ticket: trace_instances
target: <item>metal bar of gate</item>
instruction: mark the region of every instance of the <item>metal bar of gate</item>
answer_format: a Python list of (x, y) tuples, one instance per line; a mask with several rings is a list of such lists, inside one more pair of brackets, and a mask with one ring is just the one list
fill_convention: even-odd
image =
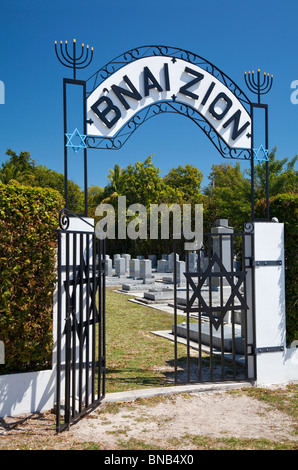
[(71, 356), (70, 333), (71, 318), (70, 315), (70, 300), (69, 289), (70, 289), (69, 278), (69, 233), (66, 233), (66, 263), (65, 267), (66, 271), (65, 287), (66, 295), (65, 302), (66, 300), (66, 307), (65, 330), (66, 335), (65, 348), (65, 422), (68, 424), (70, 421), (70, 370)]
[[(248, 332), (247, 325), (247, 310), (246, 310), (242, 313), (243, 316), (242, 321), (242, 325), (244, 336), (244, 350), (245, 372), (245, 376), (248, 377), (248, 366), (247, 345), (247, 336)], [(242, 261), (242, 265), (241, 267), (243, 271), (246, 269), (246, 253), (245, 240), (245, 236), (243, 233), (242, 238), (242, 254), (243, 252)], [(244, 277), (243, 288), (244, 298), (247, 299), (247, 290), (246, 277)]]
[(177, 278), (177, 273), (176, 258), (177, 248), (176, 239), (174, 239), (173, 247), (174, 259), (175, 260), (173, 269), (174, 283), (174, 381), (176, 385), (177, 383), (178, 378), (177, 375), (177, 286), (176, 282)]
[[(186, 333), (187, 351), (187, 361), (186, 365), (187, 369), (187, 381), (190, 382), (190, 330), (190, 324), (189, 326), (190, 318), (190, 314), (189, 309), (187, 309), (186, 316), (186, 325), (187, 329)], [(186, 258), (185, 260), (186, 272), (189, 272), (189, 253), (190, 252), (186, 251)], [(188, 306), (189, 300), (189, 283), (187, 280), (186, 289), (186, 300)], [(175, 265), (176, 263), (176, 257), (175, 259)]]
[[(234, 298), (233, 296), (232, 303), (231, 319), (232, 327), (232, 356), (233, 376), (234, 380), (236, 377), (236, 364), (237, 366), (236, 360), (236, 356), (235, 343), (236, 339), (235, 330), (235, 308), (234, 310), (235, 302)], [(230, 269), (231, 273), (233, 271), (234, 255), (234, 236), (232, 232), (230, 235)]]
[[(209, 347), (210, 351), (209, 356), (209, 371), (210, 379), (212, 382), (213, 378), (213, 344), (212, 327), (212, 323), (210, 320), (209, 325)], [(212, 252), (212, 244), (213, 240), (210, 234), (208, 234), (208, 265), (210, 264), (213, 253)], [(211, 276), (209, 276), (209, 305), (211, 312), (212, 310), (212, 288), (211, 290), (212, 283)]]
[(72, 418), (75, 414), (76, 404), (76, 336), (77, 332), (76, 327), (76, 319), (75, 315), (76, 309), (76, 295), (77, 277), (76, 273), (77, 255), (76, 250), (77, 252), (77, 234), (73, 234), (73, 262), (72, 266), (73, 280), (73, 289), (72, 304), (73, 318), (72, 341)]
[(102, 310), (102, 329), (103, 347), (102, 354), (104, 363), (103, 368), (102, 392), (103, 397), (105, 395), (105, 391), (106, 379), (105, 381), (106, 373), (106, 343), (105, 336), (106, 338), (105, 329), (106, 320), (105, 322), (106, 302), (106, 292), (105, 271), (105, 265), (106, 247), (106, 243), (104, 238), (103, 243), (103, 288), (102, 295), (103, 299)]
[(96, 364), (96, 327), (97, 316), (96, 297), (97, 287), (96, 264), (96, 244), (95, 235), (93, 232), (92, 237), (92, 276), (93, 280), (92, 301), (92, 386), (91, 399), (93, 403), (95, 400), (95, 378), (96, 368), (95, 370)]
[[(225, 375), (225, 371), (224, 350), (224, 321), (222, 321), (221, 324), (221, 375), (223, 381), (224, 379)], [(219, 289), (220, 287), (220, 306), (223, 307), (223, 279), (220, 275), (219, 279), (220, 283)], [(222, 237), (219, 237), (219, 248), (220, 258), (222, 261), (223, 257), (223, 241)]]
[(57, 399), (56, 408), (56, 430), (58, 431), (60, 427), (61, 405), (61, 379), (60, 381), (61, 373), (61, 315), (62, 307), (61, 284), (61, 262), (60, 264), (61, 256), (61, 234), (59, 230), (58, 233), (58, 278), (57, 301), (57, 369), (56, 392), (56, 401)]
[[(201, 323), (202, 319), (201, 304), (200, 300), (198, 300), (198, 347), (199, 351), (198, 356), (198, 377), (199, 381), (202, 381), (202, 350), (201, 346), (202, 342), (202, 336)], [(197, 272), (201, 272), (200, 257), (200, 251), (198, 251)]]

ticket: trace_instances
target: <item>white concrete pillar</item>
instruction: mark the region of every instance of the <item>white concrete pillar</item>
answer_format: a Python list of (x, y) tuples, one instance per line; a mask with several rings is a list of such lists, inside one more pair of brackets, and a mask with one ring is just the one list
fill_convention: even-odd
[(286, 348), (286, 328), (285, 277), (284, 238), (284, 224), (272, 222), (253, 222), (253, 229), (254, 257), (252, 270), (248, 268), (248, 290), (250, 295), (253, 282), (254, 288), (255, 326), (250, 318), (249, 325), (249, 340), (252, 340), (254, 327), (255, 335), (256, 369), (256, 384), (260, 385), (284, 383), (298, 379), (298, 349)]

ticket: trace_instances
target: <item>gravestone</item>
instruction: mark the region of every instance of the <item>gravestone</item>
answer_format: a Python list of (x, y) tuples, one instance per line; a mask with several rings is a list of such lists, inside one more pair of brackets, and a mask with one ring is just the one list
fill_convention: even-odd
[(196, 272), (197, 270), (197, 261), (198, 257), (196, 253), (189, 253), (188, 257), (189, 261), (189, 271), (192, 272)]
[(131, 259), (129, 265), (129, 276), (133, 278), (134, 279), (138, 279), (136, 278), (140, 277), (140, 260), (138, 259)]
[(168, 272), (168, 261), (164, 259), (162, 259), (157, 261), (157, 272), (159, 272), (163, 273)]
[(129, 270), (129, 264), (131, 257), (131, 255), (129, 254), (122, 254), (122, 258), (126, 259), (125, 260), (125, 271), (128, 272)]
[(113, 265), (115, 268), (116, 264), (116, 260), (120, 258), (122, 256), (119, 254), (114, 254), (113, 257)]
[(145, 260), (140, 260), (140, 278), (142, 278), (145, 282), (147, 279), (151, 279), (153, 278), (152, 273), (152, 265), (151, 260), (147, 259), (143, 259)]
[[(176, 284), (180, 285), (186, 283), (186, 279), (184, 274), (185, 272), (185, 262), (183, 261), (176, 261)], [(174, 282), (174, 278), (173, 276), (173, 280)]]
[[(174, 268), (174, 253), (171, 253), (169, 256), (168, 260), (169, 264), (168, 269), (169, 272), (173, 272)], [(179, 261), (179, 254), (176, 253), (176, 261)]]
[[(216, 219), (216, 226), (211, 229), (211, 233), (214, 234), (213, 239), (213, 254), (217, 253), (225, 269), (229, 272), (233, 271), (233, 267), (231, 263), (231, 240), (230, 235), (234, 232), (233, 228), (228, 226), (228, 219)], [(230, 286), (226, 278), (212, 277), (212, 285), (215, 287), (219, 287), (221, 278), (223, 281), (223, 286)], [(214, 271), (216, 272), (220, 271), (219, 267), (216, 263), (214, 266)], [(216, 236), (216, 234), (227, 234), (227, 236)]]
[(105, 264), (105, 275), (108, 276), (112, 276), (112, 261), (109, 257), (107, 258), (108, 255), (106, 255)]
[(115, 261), (115, 270), (117, 277), (124, 276), (126, 272), (125, 263), (125, 259), (123, 258), (117, 258)]
[(157, 256), (155, 255), (150, 255), (149, 254), (148, 259), (151, 260), (152, 264), (152, 269), (156, 269), (157, 267)]

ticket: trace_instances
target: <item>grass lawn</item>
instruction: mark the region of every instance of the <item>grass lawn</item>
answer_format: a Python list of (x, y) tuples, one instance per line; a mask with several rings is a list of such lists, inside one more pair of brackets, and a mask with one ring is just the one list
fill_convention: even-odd
[[(115, 292), (111, 289), (107, 289), (106, 298), (106, 355), (107, 359), (106, 382), (106, 392), (108, 393), (149, 387), (170, 386), (174, 384), (174, 343), (151, 333), (149, 331), (171, 330), (174, 319), (172, 315), (128, 301), (132, 297)], [(179, 362), (179, 369), (183, 367), (186, 362), (186, 346), (178, 344), (177, 355)], [(178, 322), (185, 321), (185, 317), (178, 315)]]

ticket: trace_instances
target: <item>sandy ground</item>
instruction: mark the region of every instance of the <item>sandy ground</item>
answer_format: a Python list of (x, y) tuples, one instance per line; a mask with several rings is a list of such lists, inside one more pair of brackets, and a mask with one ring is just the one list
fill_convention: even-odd
[(243, 439), (267, 439), (271, 441), (283, 442), (288, 441), (296, 442), (298, 447), (298, 436), (293, 433), (296, 422), (284, 413), (275, 410), (269, 405), (242, 394), (219, 392), (212, 391), (187, 394), (170, 395), (158, 400), (145, 400), (134, 402), (117, 403), (113, 405), (113, 413), (111, 403), (102, 404), (62, 434), (56, 434), (54, 424), (54, 415), (48, 414), (23, 417), (0, 419), (0, 449), (11, 448), (40, 448), (61, 449), (78, 448), (83, 443), (95, 443), (103, 450), (126, 449), (128, 442), (136, 441), (144, 443), (150, 449), (195, 449), (193, 442), (188, 436), (204, 436), (220, 438), (233, 437)]
[(178, 395), (152, 406), (129, 403), (123, 406), (117, 414), (93, 413), (87, 419), (81, 420), (69, 433), (75, 440), (80, 439), (93, 442), (100, 441), (105, 449), (117, 448), (120, 439), (137, 439), (166, 449), (173, 438), (180, 441), (183, 447), (183, 436), (188, 435), (201, 435), (213, 437), (262, 438), (280, 442), (284, 440), (297, 440), (298, 446), (298, 437), (293, 435), (294, 422), (283, 413), (275, 411), (269, 406), (247, 396), (237, 396), (225, 393), (204, 393), (200, 392), (186, 396)]

